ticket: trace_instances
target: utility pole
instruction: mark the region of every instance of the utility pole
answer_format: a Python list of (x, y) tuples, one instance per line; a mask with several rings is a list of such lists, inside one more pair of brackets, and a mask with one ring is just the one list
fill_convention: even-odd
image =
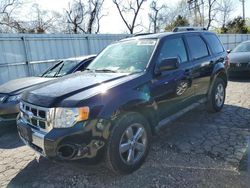
[[(187, 0), (188, 6), (189, 4), (189, 8), (190, 14), (193, 9), (194, 11), (195, 17), (195, 21), (194, 25), (196, 26), (200, 25), (198, 26), (203, 26), (204, 28), (205, 22), (205, 17), (204, 19), (205, 15), (204, 4), (204, 0)], [(202, 5), (202, 13), (200, 9), (200, 8)], [(199, 15), (200, 17), (198, 18), (198, 11), (200, 15)], [(202, 23), (198, 24), (198, 19), (199, 21), (200, 22)]]
[(242, 3), (243, 13), (243, 20), (245, 20), (245, 0), (238, 0)]

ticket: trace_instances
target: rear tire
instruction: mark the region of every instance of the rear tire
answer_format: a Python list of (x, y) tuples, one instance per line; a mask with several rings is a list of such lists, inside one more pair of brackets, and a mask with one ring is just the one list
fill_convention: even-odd
[(151, 134), (150, 127), (147, 121), (143, 116), (138, 113), (134, 112), (130, 112), (123, 115), (116, 121), (113, 129), (110, 135), (109, 142), (108, 140), (106, 151), (106, 163), (109, 169), (111, 169), (114, 173), (119, 174), (127, 174), (131, 173), (139, 168), (143, 163), (149, 151)]
[(223, 108), (225, 100), (226, 92), (226, 85), (223, 79), (221, 78), (216, 78), (216, 79), (212, 87), (211, 95), (208, 98), (207, 105), (207, 109), (208, 111), (213, 113), (218, 112)]

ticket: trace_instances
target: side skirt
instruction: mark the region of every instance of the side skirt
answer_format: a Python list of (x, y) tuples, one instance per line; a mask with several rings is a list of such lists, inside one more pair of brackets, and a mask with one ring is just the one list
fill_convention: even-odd
[(196, 108), (202, 104), (204, 104), (207, 100), (208, 99), (204, 98), (202, 99), (201, 99), (195, 103), (194, 103), (191, 105), (172, 115), (160, 121), (156, 127), (155, 126), (155, 131), (158, 132), (163, 128), (167, 126), (167, 125), (175, 120), (186, 113)]

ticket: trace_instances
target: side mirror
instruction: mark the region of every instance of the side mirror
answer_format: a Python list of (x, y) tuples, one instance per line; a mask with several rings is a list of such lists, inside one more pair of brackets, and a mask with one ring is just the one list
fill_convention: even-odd
[(233, 50), (229, 49), (227, 51), (228, 54), (232, 52), (231, 51)]
[(174, 70), (178, 68), (180, 63), (179, 58), (166, 58), (168, 59), (163, 59), (157, 67), (157, 72), (161, 72), (169, 70)]

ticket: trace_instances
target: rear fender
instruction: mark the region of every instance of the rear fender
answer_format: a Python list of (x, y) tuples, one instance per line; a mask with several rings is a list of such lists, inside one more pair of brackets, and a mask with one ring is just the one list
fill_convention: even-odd
[(216, 78), (220, 77), (221, 78), (225, 81), (226, 87), (227, 85), (228, 80), (227, 73), (225, 67), (223, 63), (219, 63), (217, 64), (216, 64), (213, 70), (210, 80), (210, 85), (208, 93), (208, 97), (210, 97), (212, 90), (213, 85), (216, 79)]

